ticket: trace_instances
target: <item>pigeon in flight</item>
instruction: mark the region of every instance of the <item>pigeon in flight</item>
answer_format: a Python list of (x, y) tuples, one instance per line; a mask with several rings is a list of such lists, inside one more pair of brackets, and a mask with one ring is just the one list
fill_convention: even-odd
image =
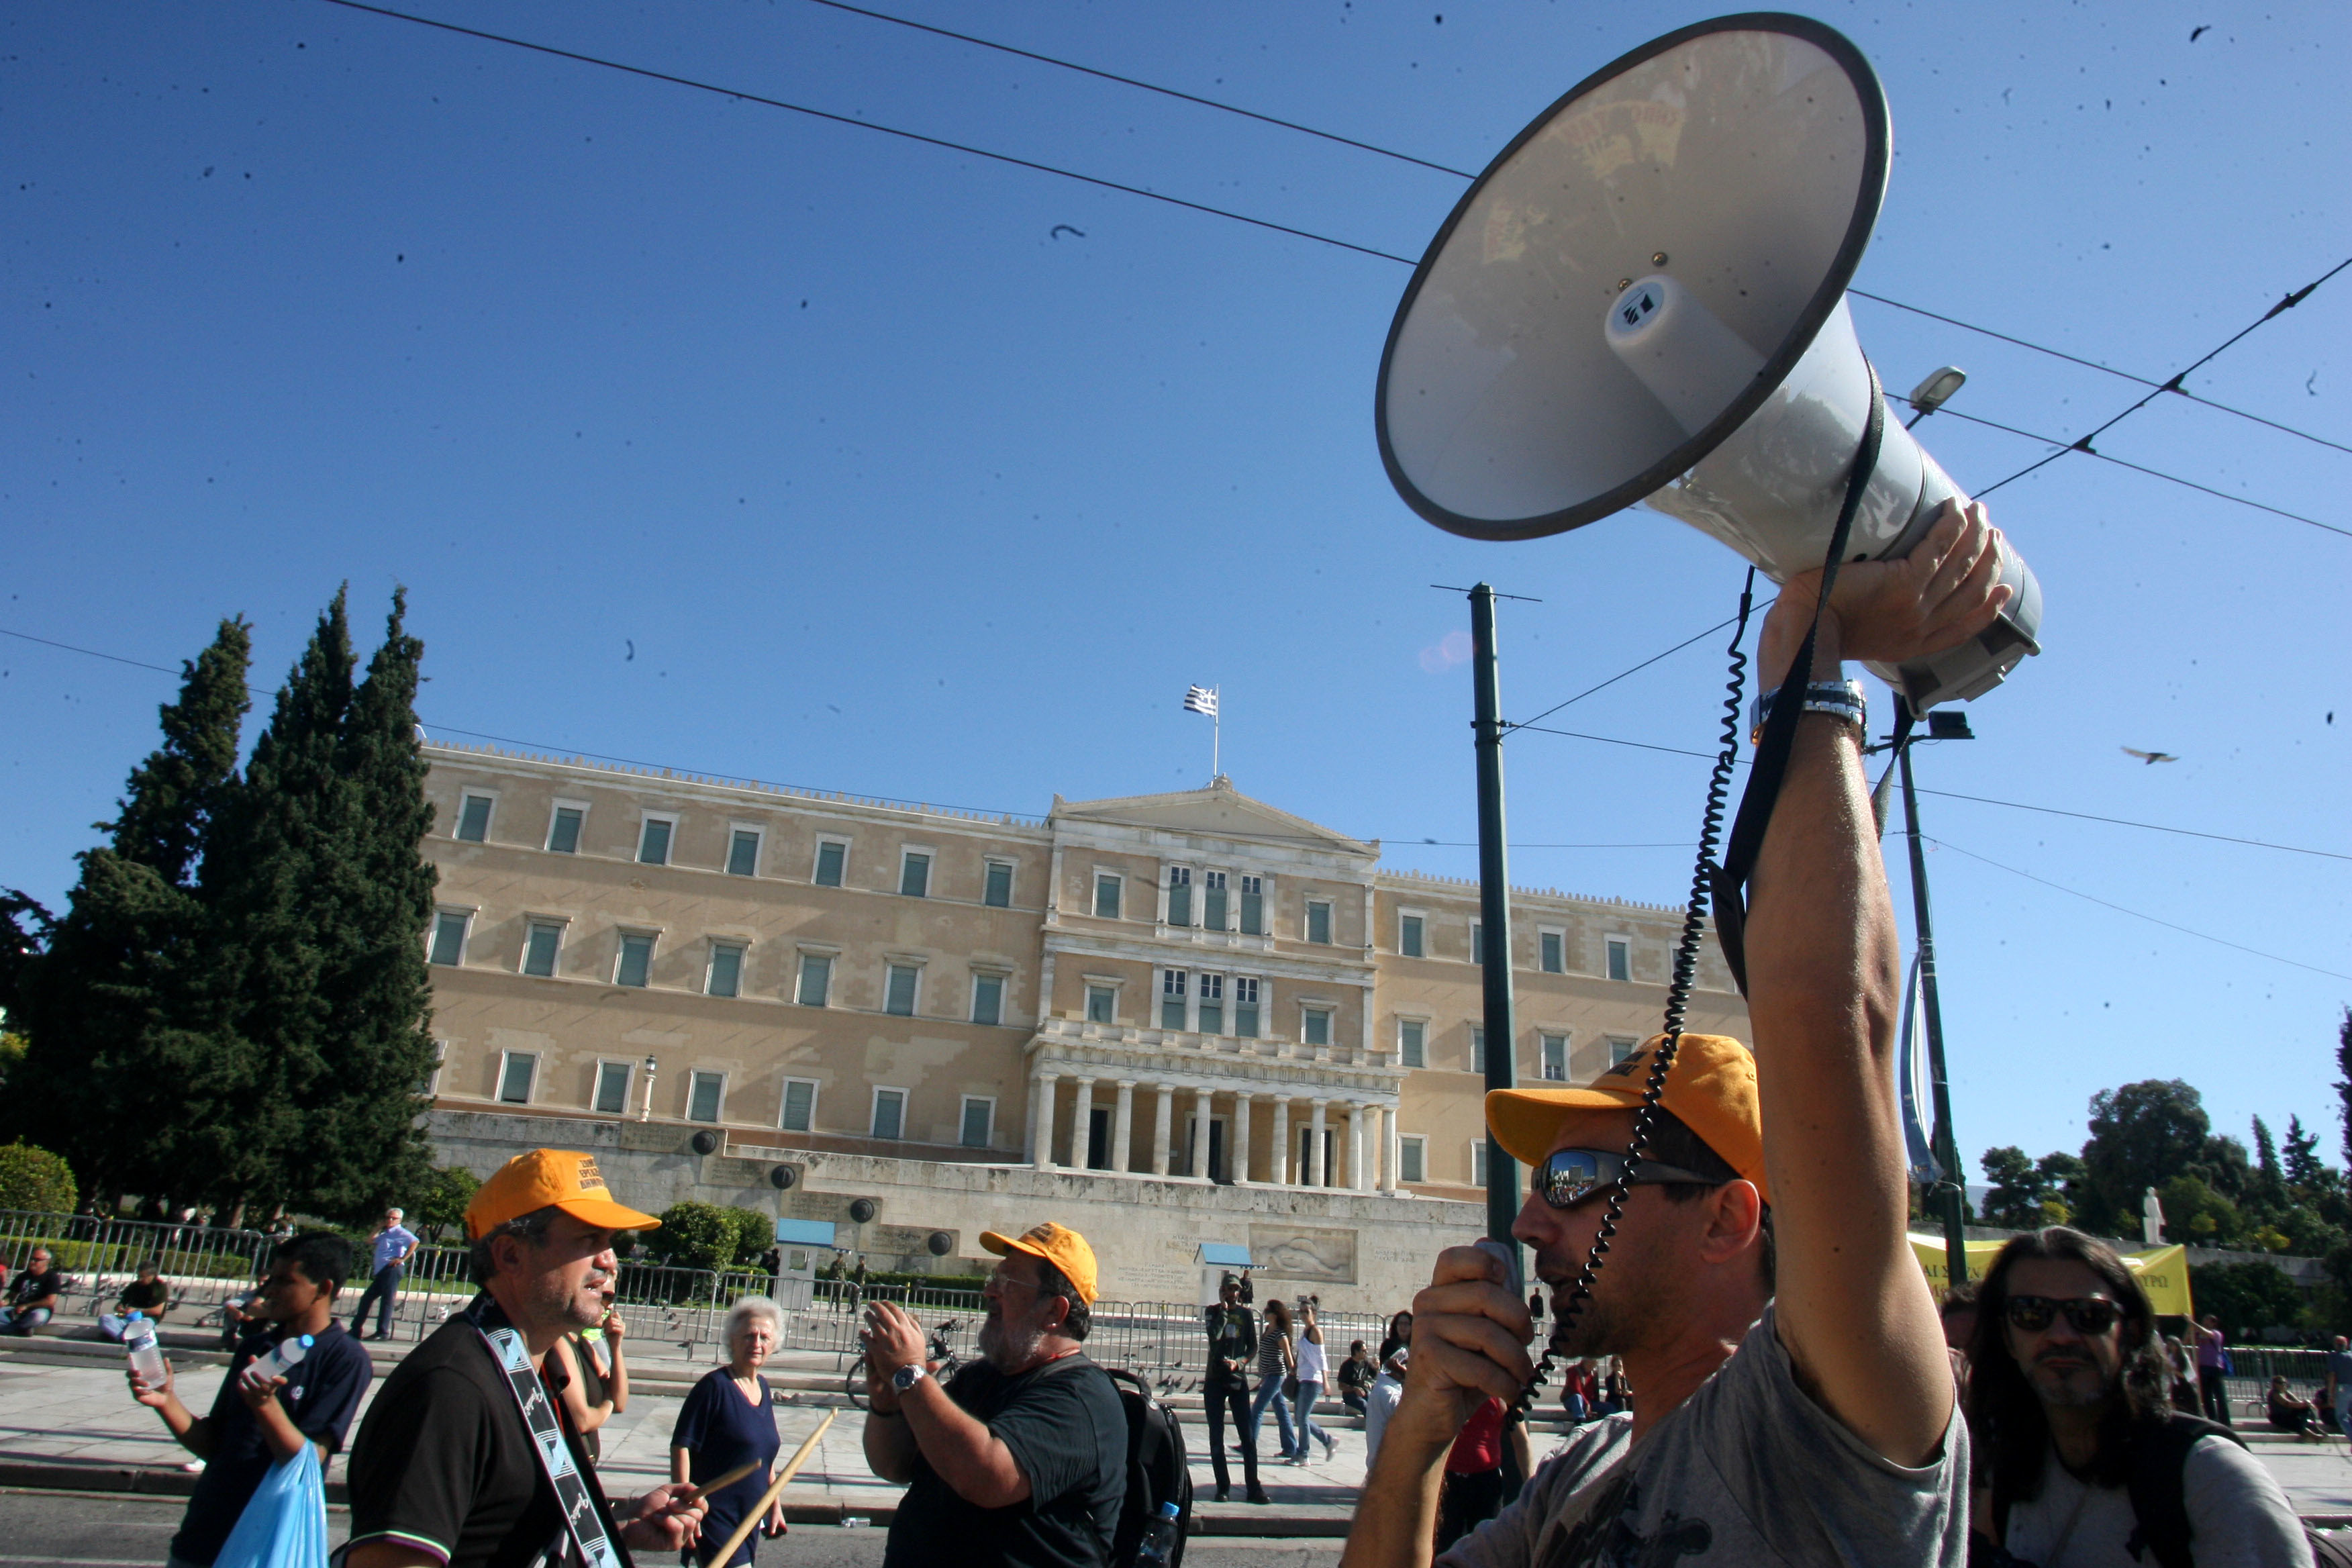
[(2126, 754), (2141, 760), (2144, 763), (2151, 765), (2159, 763), (2168, 763), (2179, 760), (2177, 755), (2166, 752), (2143, 751), (2126, 746), (2121, 748)]

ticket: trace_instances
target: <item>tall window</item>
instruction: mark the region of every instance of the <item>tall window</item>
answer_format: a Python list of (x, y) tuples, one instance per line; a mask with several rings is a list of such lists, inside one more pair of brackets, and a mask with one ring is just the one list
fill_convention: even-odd
[(1228, 881), (1226, 872), (1212, 870), (1204, 873), (1202, 879), (1203, 928), (1211, 931), (1223, 931), (1227, 929)]
[(877, 1087), (874, 1091), (870, 1133), (874, 1139), (894, 1141), (902, 1139), (904, 1116), (907, 1096), (904, 1089)]
[(669, 818), (646, 816), (642, 823), (637, 858), (640, 863), (654, 865), (667, 865), (669, 861), (675, 822)]
[(1639, 1042), (1633, 1037), (1607, 1037), (1611, 1065), (1614, 1066), (1622, 1063), (1633, 1054), (1638, 1047)]
[(462, 911), (437, 911), (428, 956), (432, 964), (454, 966), (461, 963), (469, 915)]
[(1544, 972), (1556, 973), (1564, 973), (1564, 932), (1546, 931), (1539, 934), (1539, 956), (1540, 967)]
[(1482, 1026), (1473, 1025), (1470, 1028), (1470, 1071), (1482, 1075), (1486, 1071), (1485, 1032)]
[(626, 1111), (633, 1070), (629, 1063), (606, 1061), (599, 1064), (594, 1097), (593, 1108), (599, 1114), (618, 1116)]
[(733, 876), (751, 877), (757, 875), (761, 835), (755, 829), (736, 828), (731, 831), (726, 873)]
[(927, 897), (931, 858), (929, 853), (908, 850), (902, 856), (902, 869), (899, 891), (902, 896), (917, 898)]
[(1609, 937), (1605, 943), (1606, 976), (1611, 981), (1630, 981), (1630, 941), (1622, 937)]
[(725, 1081), (725, 1074), (697, 1070), (690, 1075), (688, 1120), (704, 1122), (717, 1122), (720, 1118)]
[(625, 934), (621, 937), (614, 983), (622, 986), (643, 987), (649, 984), (649, 971), (656, 940), (650, 935)]
[(1399, 1141), (1399, 1180), (1405, 1184), (1419, 1184), (1425, 1181), (1425, 1137), (1415, 1135), (1401, 1137)]
[(1569, 1038), (1566, 1035), (1547, 1033), (1539, 1036), (1539, 1070), (1544, 1080), (1565, 1081), (1568, 1076)]
[(551, 977), (555, 974), (562, 929), (561, 924), (546, 921), (530, 921), (528, 927), (521, 972), (529, 976)]
[(530, 1102), (538, 1058), (536, 1053), (509, 1051), (505, 1053), (500, 1076), (499, 1098), (503, 1102), (523, 1104)]
[(1222, 1035), (1223, 1031), (1224, 975), (1203, 973), (1199, 978), (1197, 1031), (1205, 1035)]
[(1240, 1038), (1255, 1039), (1260, 1037), (1260, 983), (1257, 978), (1249, 976), (1235, 976), (1233, 983), (1234, 993), (1234, 1035)]
[(1187, 1025), (1187, 1008), (1186, 1005), (1188, 975), (1186, 971), (1171, 969), (1163, 973), (1160, 1028), (1181, 1031)]
[(1328, 1009), (1310, 1007), (1302, 1010), (1302, 1043), (1311, 1047), (1325, 1047), (1329, 1045), (1331, 1015)]
[(915, 1011), (919, 969), (915, 965), (890, 963), (886, 966), (886, 984), (885, 1013), (895, 1016), (912, 1016)]
[(1418, 1019), (1401, 1019), (1399, 1025), (1400, 1065), (1408, 1068), (1418, 1068), (1426, 1067), (1426, 1021)]
[(1332, 942), (1331, 926), (1331, 905), (1328, 900), (1310, 900), (1306, 903), (1306, 939), (1309, 943), (1328, 944)]
[(1088, 984), (1087, 991), (1086, 1015), (1087, 1022), (1104, 1025), (1113, 1025), (1116, 1021), (1117, 991), (1113, 986)]
[(462, 799), (455, 837), (461, 841), (479, 843), (486, 841), (493, 804), (492, 798), (487, 795), (467, 794)]
[(1121, 916), (1123, 878), (1114, 874), (1097, 873), (1095, 886), (1094, 914), (1097, 918), (1117, 920)]
[(1487, 1184), (1487, 1165), (1488, 1145), (1486, 1139), (1482, 1138), (1473, 1141), (1471, 1151), (1472, 1184), (1483, 1188)]
[(784, 1084), (779, 1122), (780, 1129), (806, 1133), (813, 1130), (813, 1112), (817, 1086), (813, 1080), (787, 1079)]
[(1261, 935), (1265, 933), (1263, 877), (1245, 875), (1241, 879), (1240, 904), (1240, 930), (1244, 934)]
[(828, 840), (818, 843), (813, 881), (815, 886), (837, 888), (842, 886), (847, 845), (842, 842)]
[(548, 851), (565, 854), (577, 854), (584, 816), (584, 808), (560, 805), (555, 808), (551, 818), (547, 846)]
[(1399, 952), (1402, 956), (1418, 958), (1423, 956), (1423, 918), (1419, 915), (1401, 915), (1399, 929)]
[(1192, 909), (1192, 872), (1189, 867), (1171, 867), (1168, 875), (1168, 904), (1167, 923), (1172, 926), (1189, 926), (1193, 923)]
[(968, 1095), (963, 1098), (961, 1123), (961, 1142), (963, 1146), (974, 1148), (986, 1148), (990, 1146), (992, 1130), (993, 1099)]
[(990, 860), (985, 865), (983, 902), (987, 907), (1010, 908), (1014, 867), (1008, 861)]
[(993, 973), (977, 973), (973, 978), (971, 1021), (975, 1025), (998, 1026), (1002, 1023), (1004, 984), (1004, 975)]
[(708, 994), (732, 997), (740, 994), (744, 948), (738, 943), (712, 943), (707, 985)]
[(827, 1005), (833, 961), (829, 954), (803, 953), (801, 960), (795, 1000), (802, 1005), (822, 1007)]
[(1474, 920), (1469, 925), (1471, 958), (1473, 963), (1483, 965), (1485, 959), (1483, 933), (1483, 923)]

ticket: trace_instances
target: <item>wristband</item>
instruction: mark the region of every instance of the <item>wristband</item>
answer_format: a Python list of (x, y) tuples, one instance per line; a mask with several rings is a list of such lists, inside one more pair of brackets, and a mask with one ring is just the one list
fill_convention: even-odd
[[(1804, 686), (1801, 711), (1824, 713), (1843, 720), (1867, 733), (1867, 708), (1864, 690), (1857, 681), (1816, 681)], [(1751, 706), (1749, 744), (1758, 744), (1777, 700), (1789, 689), (1784, 686), (1758, 695)]]

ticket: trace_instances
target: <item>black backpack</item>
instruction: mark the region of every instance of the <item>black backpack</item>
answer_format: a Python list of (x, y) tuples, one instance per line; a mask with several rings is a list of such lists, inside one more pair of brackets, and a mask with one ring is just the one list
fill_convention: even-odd
[(1145, 1536), (1160, 1517), (1162, 1504), (1172, 1502), (1178, 1507), (1179, 1534), (1170, 1561), (1172, 1568), (1181, 1565), (1192, 1510), (1193, 1490), (1185, 1446), (1175, 1414), (1156, 1398), (1143, 1379), (1123, 1369), (1104, 1368), (1119, 1395), (1127, 1422), (1127, 1487), (1110, 1558), (1113, 1568), (1130, 1568)]

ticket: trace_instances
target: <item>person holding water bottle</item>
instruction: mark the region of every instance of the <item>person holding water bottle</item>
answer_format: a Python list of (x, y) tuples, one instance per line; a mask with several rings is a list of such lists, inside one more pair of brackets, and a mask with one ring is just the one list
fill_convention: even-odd
[(339, 1450), (373, 1373), (368, 1355), (334, 1321), (334, 1301), (353, 1263), (348, 1241), (322, 1231), (297, 1236), (277, 1247), (251, 1320), (258, 1321), (240, 1344), (207, 1415), (196, 1417), (177, 1395), (172, 1373), (155, 1349), (151, 1330), (126, 1334), (133, 1363), (127, 1375), (133, 1398), (156, 1411), (180, 1444), (206, 1463), (171, 1546), (168, 1568), (208, 1568), (273, 1465), (294, 1457), (306, 1440), (317, 1448), (322, 1463)]

